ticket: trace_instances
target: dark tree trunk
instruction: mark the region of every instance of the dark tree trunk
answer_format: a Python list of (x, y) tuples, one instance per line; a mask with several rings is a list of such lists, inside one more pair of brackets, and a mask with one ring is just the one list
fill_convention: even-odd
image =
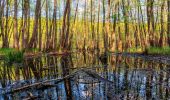
[(164, 18), (163, 20), (164, 16), (163, 14), (164, 10), (165, 2), (163, 0), (162, 4), (163, 3), (161, 7), (161, 18), (160, 16), (161, 20), (160, 18), (161, 25), (161, 29), (159, 43), (159, 47), (163, 47), (163, 43), (164, 29)]
[(129, 3), (124, 1), (126, 0), (122, 0), (123, 8), (124, 24), (125, 26), (124, 25), (125, 29), (125, 48), (124, 46), (125, 52), (129, 47), (130, 42), (129, 37), (129, 19), (128, 6), (130, 6), (125, 3)]
[(150, 46), (154, 46), (154, 17), (153, 6), (154, 0), (147, 0), (147, 16), (148, 28), (149, 40), (149, 44)]
[(66, 51), (70, 49), (70, 47), (69, 49), (70, 45), (69, 41), (70, 43), (69, 38), (70, 24), (70, 0), (67, 0), (66, 5), (64, 12), (63, 23), (62, 27), (62, 31), (60, 43), (61, 50)]
[(38, 25), (40, 16), (41, 6), (41, 0), (37, 0), (36, 2), (35, 15), (34, 21), (35, 19), (34, 24), (32, 36), (29, 42), (29, 46), (28, 44), (29, 48), (36, 48), (37, 44), (38, 37), (37, 39), (38, 35)]
[(167, 30), (168, 42), (169, 47), (170, 45), (170, 0), (167, 0), (168, 8), (168, 21)]
[(18, 24), (17, 15), (18, 11), (17, 0), (15, 0), (14, 3), (14, 35), (13, 36), (14, 40), (13, 47), (19, 49), (19, 44), (18, 31)]

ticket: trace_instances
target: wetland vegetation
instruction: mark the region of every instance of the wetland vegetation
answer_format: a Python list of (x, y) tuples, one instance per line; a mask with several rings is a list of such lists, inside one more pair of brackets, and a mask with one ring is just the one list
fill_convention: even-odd
[(170, 100), (170, 0), (0, 0), (0, 83), (0, 100), (42, 100), (46, 99), (59, 100), (95, 100), (99, 99), (104, 100), (148, 100), (152, 99), (159, 100)]

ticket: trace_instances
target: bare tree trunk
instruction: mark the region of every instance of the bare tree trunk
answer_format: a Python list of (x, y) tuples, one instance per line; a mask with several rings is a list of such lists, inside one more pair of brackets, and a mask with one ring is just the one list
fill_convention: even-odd
[[(85, 2), (84, 11), (84, 29), (83, 42), (83, 49), (85, 52), (86, 48), (86, 40), (87, 28), (86, 15), (87, 4), (87, 0), (85, 0), (84, 4)], [(76, 45), (77, 45), (77, 44), (76, 43)]]
[(94, 28), (94, 24), (93, 19), (94, 21), (93, 12), (94, 8), (93, 7), (93, 0), (91, 0), (91, 4), (90, 9), (91, 7), (90, 11), (91, 17), (91, 26), (92, 40), (92, 47), (94, 50), (96, 46), (95, 43), (96, 45), (95, 41), (95, 37)]
[[(39, 51), (43, 50), (42, 49), (42, 33), (41, 29), (42, 31), (41, 26), (41, 10), (40, 11), (39, 14), (38, 24), (39, 22), (38, 28), (39, 26), (39, 33), (38, 31), (39, 35), (39, 38), (38, 36), (39, 39), (38, 38), (39, 41)], [(41, 7), (40, 5), (40, 8), (38, 8), (41, 9)], [(40, 4), (41, 5), (41, 1)]]
[(35, 17), (34, 21), (35, 19), (34, 24), (32, 36), (29, 42), (29, 46), (28, 44), (29, 48), (35, 48), (37, 46), (37, 42), (38, 38), (37, 40), (38, 32), (38, 23), (41, 9), (41, 0), (37, 0), (36, 3), (35, 13)]
[(66, 51), (70, 49), (71, 48), (69, 48), (71, 44), (68, 42), (70, 42), (69, 39), (70, 23), (70, 0), (67, 0), (66, 5), (64, 12), (63, 22), (62, 29), (61, 39), (60, 43), (61, 49), (62, 51)]
[(54, 30), (53, 28), (54, 35), (52, 41), (53, 39), (53, 47), (55, 51), (56, 49), (57, 45), (56, 47), (57, 43), (57, 26), (58, 28), (57, 23), (57, 0), (54, 0), (54, 11), (53, 15), (54, 25), (53, 26)]
[(170, 45), (170, 0), (167, 0), (168, 8), (168, 18), (167, 23), (168, 21), (167, 30), (168, 42), (169, 47)]
[(23, 0), (22, 1), (22, 10), (23, 14), (22, 12), (21, 23), (21, 30), (20, 34), (22, 34), (22, 47), (24, 50), (26, 45), (25, 44), (25, 37), (24, 39), (25, 36), (25, 32), (26, 22), (25, 18), (26, 18), (25, 14), (26, 16), (25, 10), (27, 9), (23, 9), (26, 7), (25, 4), (26, 0), (25, 1)]
[[(145, 22), (144, 23), (143, 12), (142, 12), (141, 3), (140, 0), (137, 1), (137, 4), (138, 4), (138, 21), (139, 23), (138, 23), (140, 28), (140, 30), (138, 30), (140, 34), (139, 36), (140, 36), (140, 39), (141, 41), (140, 42), (143, 42), (141, 44), (142, 45), (142, 49), (145, 49), (146, 46), (148, 46), (148, 34), (146, 34), (146, 30), (145, 30), (145, 27), (144, 24)], [(140, 20), (141, 17), (141, 20)], [(143, 40), (143, 41), (142, 41)]]
[(104, 49), (106, 53), (108, 50), (108, 37), (107, 33), (105, 29), (106, 29), (106, 25), (105, 18), (106, 17), (105, 14), (105, 0), (102, 1), (103, 7), (103, 27), (102, 31), (103, 35)]
[(106, 22), (106, 28), (105, 26), (106, 30), (106, 38), (108, 39), (107, 43), (108, 41), (107, 45), (108, 43), (108, 49), (110, 50), (112, 46), (113, 46), (115, 45), (111, 44), (112, 37), (111, 39), (112, 36), (110, 35), (112, 34), (111, 31), (111, 16), (110, 18), (111, 10), (111, 5), (110, 7), (111, 3), (110, 0), (108, 0), (107, 3), (107, 9)]
[[(4, 1), (0, 1), (1, 5), (0, 12), (0, 26), (1, 30), (2, 42), (3, 42), (5, 38), (4, 35), (4, 19), (3, 21), (4, 13), (5, 1), (3, 0)], [(2, 45), (2, 47), (3, 47), (3, 46)]]
[(163, 47), (163, 43), (164, 29), (164, 18), (163, 20), (164, 16), (163, 14), (165, 13), (163, 13), (164, 11), (165, 2), (163, 0), (161, 8), (161, 18), (160, 16), (161, 20), (160, 18), (161, 22), (160, 20), (161, 25), (161, 29), (159, 43), (159, 47)]
[(147, 16), (148, 28), (149, 40), (149, 44), (150, 46), (154, 46), (154, 30), (153, 32), (154, 26), (154, 19), (153, 10), (153, 6), (154, 0), (147, 0)]
[(124, 47), (125, 51), (129, 48), (130, 41), (129, 38), (129, 20), (128, 7), (129, 5), (127, 4), (129, 3), (124, 0), (122, 0), (123, 12), (124, 19), (124, 23), (125, 27), (124, 25), (125, 29), (125, 49)]
[[(30, 4), (29, 0), (22, 0), (22, 12), (23, 10), (22, 17), (22, 27), (21, 31), (22, 29), (21, 35), (22, 33), (22, 49), (28, 48), (27, 45), (28, 45), (29, 37), (30, 31), (29, 33), (30, 27)], [(20, 37), (19, 35), (18, 39)]]
[(18, 24), (17, 15), (18, 11), (17, 0), (15, 0), (14, 3), (14, 35), (13, 36), (14, 40), (13, 47), (19, 49), (19, 44), (18, 31)]
[(100, 0), (99, 0), (98, 5), (98, 16), (97, 29), (97, 50), (99, 51), (100, 50), (99, 43), (99, 27), (100, 15)]
[(49, 34), (49, 28), (48, 30), (49, 26), (49, 22), (48, 19), (49, 21), (48, 16), (48, 0), (46, 0), (46, 10), (45, 8), (46, 16), (46, 50), (50, 49), (49, 48), (50, 37)]
[[(114, 9), (112, 9), (112, 13), (113, 25), (113, 31), (111, 33), (111, 49), (114, 53), (115, 49), (119, 49), (118, 48), (117, 42), (118, 44), (117, 40), (119, 37), (119, 35), (116, 36), (116, 32), (117, 20), (117, 13), (116, 15), (118, 8), (118, 4), (117, 2), (114, 6)], [(117, 39), (116, 40), (116, 38), (117, 38)]]
[(9, 12), (8, 14), (9, 10), (9, 0), (7, 0), (6, 3), (6, 14), (5, 18), (6, 16), (5, 21), (6, 19), (5, 24), (5, 32), (2, 34), (4, 38), (3, 37), (3, 42), (2, 47), (4, 48), (8, 48), (9, 47), (8, 36), (8, 24), (9, 18), (8, 20), (9, 14), (8, 16)]
[[(118, 28), (118, 32), (119, 40), (117, 40), (118, 42), (118, 51), (121, 52), (123, 51), (123, 42), (121, 41), (123, 41), (122, 37), (121, 33), (122, 35), (121, 31), (120, 27), (121, 28), (119, 23)], [(121, 22), (120, 13), (120, 1), (118, 4), (119, 8), (118, 6), (118, 22), (120, 23)]]

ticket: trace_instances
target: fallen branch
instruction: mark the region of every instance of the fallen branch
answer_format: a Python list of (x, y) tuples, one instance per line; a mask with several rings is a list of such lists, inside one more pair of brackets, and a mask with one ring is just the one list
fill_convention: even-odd
[(102, 81), (110, 83), (114, 83), (113, 82), (109, 80), (102, 77), (96, 73), (91, 70), (83, 69), (82, 70), (82, 71), (94, 78), (96, 78)]
[[(82, 71), (83, 72), (84, 72), (90, 76), (94, 78), (99, 79), (101, 81), (112, 83), (113, 83), (113, 82), (109, 80), (102, 77), (96, 73), (91, 70), (84, 69), (80, 69), (76, 71), (71, 74), (68, 75), (60, 79), (56, 79), (48, 80), (42, 82), (38, 82), (33, 84), (24, 86), (19, 88), (14, 89), (5, 93), (5, 94), (9, 94), (24, 90), (34, 87), (44, 87), (44, 86), (48, 87), (48, 86), (50, 87), (57, 86), (55, 85), (65, 80), (66, 79), (68, 79), (72, 77), (77, 74), (77, 73)], [(50, 82), (52, 82), (55, 81), (55, 84), (50, 84)]]
[[(53, 81), (57, 81), (54, 83), (57, 84), (65, 80), (66, 79), (68, 79), (72, 77), (76, 74), (78, 74), (76, 73), (80, 71), (78, 69), (77, 71), (60, 79), (56, 79), (48, 80), (42, 82), (38, 82), (33, 84), (24, 86), (19, 88), (17, 88), (5, 93), (5, 94), (9, 94), (13, 93), (27, 89), (31, 88), (32, 87), (41, 86), (39, 87), (45, 86), (49, 83)], [(51, 84), (50, 86), (52, 86)], [(55, 86), (54, 84), (53, 86)]]

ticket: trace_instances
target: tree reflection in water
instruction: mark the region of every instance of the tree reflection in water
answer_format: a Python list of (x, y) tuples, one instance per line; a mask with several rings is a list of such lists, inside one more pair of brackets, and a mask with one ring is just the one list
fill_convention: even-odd
[[(62, 56), (61, 59), (61, 64), (63, 73), (63, 77), (64, 77), (70, 74), (70, 67), (73, 67), (72, 64), (71, 56), (70, 55), (68, 56)], [(72, 91), (71, 87), (72, 89), (71, 84), (70, 78), (66, 78), (68, 79), (64, 79), (64, 84), (66, 95), (68, 100), (72, 100)]]
[[(73, 99), (77, 100), (84, 99), (107, 99), (105, 100), (114, 99), (139, 99), (143, 100), (147, 99), (170, 99), (169, 80), (170, 70), (168, 65), (145, 60), (139, 57), (126, 56), (122, 56), (121, 54), (112, 55), (108, 55), (105, 53), (99, 55), (94, 53), (93, 54), (85, 52), (87, 53), (81, 53), (73, 54), (62, 56), (45, 56), (33, 58), (25, 59), (23, 66), (16, 64), (9, 66), (5, 65), (3, 59), (0, 63), (1, 67), (0, 68), (0, 99), (3, 100), (15, 98), (16, 99), (22, 99), (29, 98), (61, 100), (69, 99), (69, 100)], [(54, 79), (55, 80), (34, 86), (30, 86), (29, 88), (23, 89), (19, 91), (10, 92), (10, 91), (39, 82), (41, 82)], [(62, 79), (59, 81), (56, 79)]]

